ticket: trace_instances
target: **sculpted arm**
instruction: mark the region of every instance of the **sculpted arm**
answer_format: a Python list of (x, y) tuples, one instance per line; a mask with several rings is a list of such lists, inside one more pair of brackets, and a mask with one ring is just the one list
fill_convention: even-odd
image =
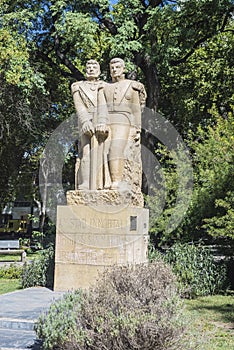
[(98, 113), (97, 120), (97, 124), (95, 129), (98, 135), (107, 137), (109, 130), (109, 118), (107, 106), (105, 97), (104, 92), (104, 85), (102, 84), (100, 84), (98, 91), (98, 101), (97, 106), (98, 104), (97, 113)]
[(139, 82), (133, 82), (132, 85), (132, 89), (135, 91), (133, 105), (133, 113), (135, 116), (135, 125), (137, 129), (141, 130), (141, 115), (143, 110), (145, 106), (146, 100), (147, 95), (143, 84)]
[(80, 90), (79, 87), (79, 82), (77, 82), (72, 84), (71, 89), (72, 94), (75, 107), (79, 122), (81, 126), (81, 129), (84, 134), (89, 135), (91, 136), (94, 132), (94, 128), (91, 120), (91, 116), (88, 112), (88, 108), (86, 107), (84, 99), (82, 99), (82, 95)]

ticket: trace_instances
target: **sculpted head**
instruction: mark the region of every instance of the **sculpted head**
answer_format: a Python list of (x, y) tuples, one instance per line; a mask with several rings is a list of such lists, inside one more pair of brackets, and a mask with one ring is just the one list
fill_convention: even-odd
[(125, 75), (124, 76), (125, 68), (125, 64), (123, 59), (119, 58), (113, 58), (110, 62), (110, 73), (113, 81), (117, 81), (121, 79), (124, 79)]
[(98, 78), (101, 72), (100, 71), (100, 67), (99, 63), (95, 60), (91, 59), (92, 60), (88, 60), (86, 64), (86, 76), (88, 80), (94, 80)]

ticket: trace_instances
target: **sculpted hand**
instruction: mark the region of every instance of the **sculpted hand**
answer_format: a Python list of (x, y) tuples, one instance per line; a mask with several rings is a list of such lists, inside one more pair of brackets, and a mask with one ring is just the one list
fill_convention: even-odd
[[(98, 124), (95, 129), (96, 132), (99, 139), (104, 139), (103, 140), (104, 141), (104, 140), (108, 135), (109, 131), (109, 127), (105, 124)], [(99, 140), (101, 141), (103, 141), (101, 140)]]
[(82, 131), (85, 135), (92, 136), (94, 133), (94, 127), (91, 121), (88, 121), (84, 123), (82, 127)]

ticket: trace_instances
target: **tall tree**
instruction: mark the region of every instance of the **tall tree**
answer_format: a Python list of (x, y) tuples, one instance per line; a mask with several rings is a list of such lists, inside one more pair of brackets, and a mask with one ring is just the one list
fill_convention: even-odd
[(17, 2), (2, 0), (3, 5), (1, 26), (13, 28), (25, 36), (33, 60), (38, 62), (41, 66), (46, 64), (56, 73), (68, 78), (80, 80), (83, 76), (82, 66), (87, 57), (96, 57), (102, 60), (105, 67), (109, 58), (118, 55), (126, 59), (130, 73), (139, 74), (145, 82), (148, 92), (148, 107), (156, 109), (158, 105), (159, 91), (159, 72), (167, 70), (171, 67), (184, 63), (203, 45), (211, 38), (227, 28), (233, 6), (231, 0), (212, 0), (208, 2), (201, 0), (176, 1), (156, 0), (118, 0), (113, 6), (111, 1), (106, 0), (78, 1), (54, 0), (50, 2), (43, 0), (27, 2), (21, 0)]

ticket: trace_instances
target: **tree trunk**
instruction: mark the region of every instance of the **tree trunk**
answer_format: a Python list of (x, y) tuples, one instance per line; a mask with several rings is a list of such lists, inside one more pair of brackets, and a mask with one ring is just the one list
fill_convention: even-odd
[[(144, 162), (148, 164), (146, 169), (150, 169), (150, 153), (154, 155), (158, 140), (154, 135), (153, 132), (156, 126), (156, 116), (155, 114), (157, 110), (159, 97), (159, 83), (158, 79), (156, 66), (151, 62), (151, 58), (147, 55), (143, 56), (138, 55), (136, 58), (136, 63), (141, 69), (145, 77), (145, 85), (147, 96), (146, 107), (151, 110), (146, 110), (143, 114), (144, 122), (142, 126), (141, 137), (141, 142), (143, 146), (147, 148), (149, 152), (145, 156)], [(143, 193), (148, 194), (149, 185), (146, 178), (143, 173), (142, 184), (142, 189)]]
[(151, 62), (151, 58), (147, 55), (144, 56), (139, 59), (139, 56), (137, 59), (137, 62), (138, 65), (141, 69), (144, 74), (146, 80), (145, 85), (147, 93), (147, 97), (146, 106), (152, 110), (156, 112), (157, 110), (159, 97), (159, 93), (160, 89), (156, 66), (155, 64)]

